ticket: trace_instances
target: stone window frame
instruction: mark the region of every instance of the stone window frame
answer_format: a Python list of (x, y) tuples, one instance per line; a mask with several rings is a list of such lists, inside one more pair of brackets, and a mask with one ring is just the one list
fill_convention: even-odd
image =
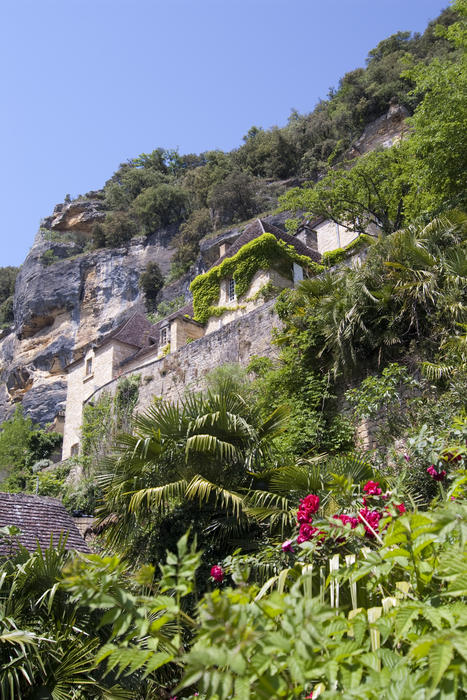
[(71, 457), (79, 455), (79, 442), (75, 442), (77, 443), (72, 444), (70, 450), (70, 455)]
[(85, 359), (85, 376), (86, 378), (92, 376), (93, 372), (93, 360), (92, 356)]
[(227, 282), (227, 298), (229, 302), (232, 302), (236, 300), (235, 281), (233, 278), (229, 278)]
[(162, 348), (166, 346), (170, 341), (170, 329), (168, 324), (160, 328), (160, 347)]

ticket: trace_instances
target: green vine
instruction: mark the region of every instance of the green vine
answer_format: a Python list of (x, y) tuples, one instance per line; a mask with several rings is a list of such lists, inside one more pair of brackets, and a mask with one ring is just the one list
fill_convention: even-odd
[(360, 234), (360, 235), (344, 247), (339, 248), (323, 253), (322, 257), (324, 265), (327, 267), (331, 267), (341, 262), (350, 255), (374, 243), (375, 239), (366, 234)]
[(247, 292), (255, 273), (259, 270), (268, 270), (274, 267), (282, 276), (292, 279), (292, 266), (293, 262), (316, 274), (325, 268), (316, 263), (306, 256), (299, 255), (293, 247), (278, 239), (268, 232), (243, 246), (234, 257), (225, 259), (222, 263), (194, 279), (190, 286), (193, 296), (194, 320), (205, 324), (212, 315), (218, 315), (216, 304), (219, 300), (221, 279), (234, 278), (237, 300)]

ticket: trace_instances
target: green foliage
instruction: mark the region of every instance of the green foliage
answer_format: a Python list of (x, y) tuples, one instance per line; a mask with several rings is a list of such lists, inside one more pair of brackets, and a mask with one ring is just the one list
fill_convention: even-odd
[(14, 297), (10, 296), (4, 301), (0, 305), (0, 327), (10, 326), (14, 320), (14, 310), (13, 305)]
[(136, 689), (143, 694), (136, 697), (149, 697), (145, 692), (152, 692), (151, 697), (163, 697), (162, 692), (172, 685), (177, 676), (176, 667), (172, 667), (171, 678), (166, 667), (174, 661), (178, 664), (184, 649), (184, 640), (196, 625), (195, 621), (187, 612), (187, 600), (195, 592), (194, 575), (200, 564), (201, 555), (196, 550), (196, 540), (189, 545), (186, 533), (177, 543), (176, 552), (167, 552), (166, 563), (160, 565), (160, 574), (157, 578), (154, 566), (146, 565), (134, 573), (131, 579), (131, 591), (126, 588), (127, 570), (117, 557), (101, 557), (93, 555), (70, 562), (62, 586), (76, 603), (96, 613), (98, 617), (98, 627), (105, 636), (105, 641), (96, 654), (96, 663), (102, 673), (105, 684), (110, 685), (111, 678), (117, 678), (122, 684), (133, 678), (137, 681)]
[[(310, 691), (324, 698), (350, 697), (367, 698), (396, 697), (402, 700), (414, 697), (465, 697), (463, 682), (467, 669), (467, 656), (464, 640), (466, 630), (465, 577), (467, 572), (464, 546), (466, 507), (461, 504), (447, 506), (423, 515), (416, 512), (392, 520), (379, 551), (360, 554), (355, 564), (331, 567), (322, 598), (309, 596), (321, 573), (310, 566), (302, 568), (289, 592), (273, 592), (259, 598), (257, 587), (245, 585), (216, 591), (204, 598), (200, 608), (201, 628), (187, 657), (183, 687), (195, 685), (210, 698), (224, 699), (233, 694), (238, 698), (301, 697)], [(342, 596), (342, 581), (356, 582), (359, 589), (367, 588), (371, 603), (348, 612), (336, 609), (336, 592)], [(329, 593), (335, 607), (322, 603)]]
[(57, 700), (72, 700), (78, 697), (84, 700), (93, 698), (126, 697), (112, 694), (111, 685), (117, 694), (119, 689), (114, 682), (107, 683), (107, 688), (100, 683), (100, 673), (95, 671), (94, 658), (100, 642), (88, 610), (73, 603), (69, 595), (58, 589), (58, 583), (63, 567), (70, 558), (62, 540), (59, 545), (30, 554), (22, 548), (12, 557), (1, 562), (0, 569), (0, 693), (3, 700), (16, 700), (20, 698), (53, 698)]
[(5, 267), (0, 267), (0, 304), (6, 300), (13, 295), (14, 291), (15, 283), (19, 268), (11, 266)]
[(88, 457), (101, 451), (101, 444), (113, 429), (113, 400), (110, 394), (103, 392), (97, 402), (87, 402), (83, 408), (83, 417), (81, 431), (81, 453), (83, 457)]
[(242, 499), (236, 490), (246, 487), (251, 480), (253, 472), (270, 459), (274, 451), (273, 441), (285, 428), (287, 410), (280, 406), (264, 417), (236, 391), (236, 387), (231, 380), (220, 382), (217, 378), (216, 393), (212, 390), (202, 394), (187, 393), (178, 404), (160, 400), (143, 413), (134, 418), (133, 432), (119, 435), (112, 455), (101, 463), (106, 475), (100, 482), (104, 488), (104, 502), (99, 514), (104, 519), (111, 514), (119, 516), (107, 531), (108, 540), (114, 545), (127, 546), (140, 527), (146, 528), (150, 523), (157, 530), (156, 514), (169, 512), (183, 500), (198, 502), (201, 514), (197, 529), (202, 527), (205, 520), (210, 524), (210, 532), (218, 537), (229, 531), (240, 533), (248, 531), (248, 523), (242, 512)]
[(185, 217), (187, 206), (187, 193), (180, 186), (164, 183), (154, 187), (152, 186), (145, 189), (136, 197), (131, 206), (131, 210), (141, 223), (146, 234), (152, 233), (160, 227), (181, 221)]
[(324, 252), (322, 256), (322, 261), (325, 267), (332, 267), (338, 264), (344, 260), (349, 256), (355, 254), (374, 242), (373, 238), (365, 234), (360, 234), (358, 237), (342, 248), (338, 248), (334, 250)]
[(17, 491), (29, 488), (34, 490), (31, 478), (33, 465), (40, 460), (46, 460), (62, 442), (62, 438), (60, 434), (40, 429), (34, 425), (29, 417), (24, 416), (21, 406), (17, 406), (14, 415), (0, 426), (0, 470), (8, 476), (2, 484), (2, 490)]
[(457, 322), (461, 322), (465, 314), (465, 279), (467, 272), (465, 264), (465, 216), (452, 212), (426, 225), (413, 226), (380, 239), (370, 247), (367, 258), (363, 265), (354, 269), (341, 269), (301, 283), (297, 291), (290, 291), (279, 296), (278, 312), (285, 325), (278, 337), (278, 342), (300, 355), (300, 362), (321, 371), (331, 369), (335, 375), (341, 372), (349, 374), (370, 358), (377, 358), (380, 364), (383, 358), (394, 359), (409, 348), (410, 342), (421, 342), (422, 338), (430, 338), (430, 346), (438, 350), (445, 337), (458, 334)]
[(124, 211), (117, 210), (108, 212), (103, 223), (96, 223), (93, 228), (92, 233), (93, 243), (95, 247), (117, 247), (126, 243), (134, 236), (138, 234), (140, 230), (135, 218)]
[(328, 376), (315, 373), (298, 361), (293, 348), (284, 348), (281, 352), (280, 361), (273, 362), (267, 358), (253, 357), (247, 370), (256, 376), (253, 386), (254, 396), (260, 411), (265, 415), (273, 408), (282, 404), (288, 404), (290, 411), (290, 419), (288, 429), (277, 441), (285, 460), (293, 461), (298, 457), (309, 454), (319, 454), (326, 451), (332, 453), (347, 449), (353, 444), (353, 427), (348, 419), (338, 414), (335, 395), (331, 390)]
[(12, 324), (13, 319), (13, 297), (16, 278), (20, 268), (9, 266), (0, 268), (0, 326)]
[(407, 172), (407, 150), (404, 144), (380, 151), (373, 151), (358, 158), (349, 170), (348, 161), (331, 171), (311, 188), (293, 188), (280, 198), (281, 210), (306, 211), (309, 216), (326, 218), (363, 235), (373, 228), (385, 234), (389, 234), (399, 229), (404, 223), (404, 201), (411, 189), (410, 176)]
[(54, 252), (52, 249), (48, 249), (42, 254), (41, 259), (42, 264), (46, 266), (52, 265), (60, 259)]
[(153, 310), (155, 308), (158, 295), (164, 283), (164, 279), (157, 262), (148, 262), (144, 270), (141, 274), (139, 280), (139, 286), (145, 294), (146, 304), (149, 310)]
[(467, 169), (467, 140), (465, 126), (467, 118), (467, 106), (465, 97), (467, 90), (467, 9), (464, 0), (459, 0), (453, 4), (461, 20), (439, 32), (457, 50), (453, 57), (438, 57), (428, 64), (420, 63), (404, 74), (415, 83), (414, 95), (422, 98), (410, 121), (414, 131), (409, 143), (416, 189), (411, 207), (418, 213), (428, 210), (439, 210), (439, 206), (465, 206), (465, 173)]
[(169, 278), (172, 280), (176, 279), (188, 270), (189, 266), (194, 262), (198, 253), (198, 247), (199, 241), (211, 231), (213, 226), (210, 213), (207, 208), (203, 208), (194, 211), (185, 222), (181, 225), (178, 233), (174, 238), (172, 242), (176, 249)]
[(158, 304), (157, 308), (155, 313), (149, 314), (147, 316), (152, 323), (156, 323), (160, 320), (166, 317), (182, 308), (186, 304), (186, 300), (183, 295), (179, 295), (170, 301), (164, 301)]
[(213, 212), (216, 228), (231, 222), (247, 220), (264, 209), (264, 201), (258, 192), (258, 183), (245, 172), (233, 171), (223, 180), (211, 188), (207, 204)]
[(272, 234), (265, 233), (241, 248), (233, 257), (227, 258), (219, 265), (212, 268), (207, 272), (195, 278), (191, 284), (190, 289), (193, 294), (194, 318), (204, 324), (214, 312), (213, 308), (219, 300), (221, 279), (231, 278), (235, 280), (236, 295), (239, 300), (248, 290), (254, 275), (258, 270), (279, 269), (284, 276), (291, 277), (292, 263), (295, 262), (310, 271), (317, 272), (323, 268), (305, 256), (298, 255), (294, 248), (275, 238)]
[(382, 371), (381, 376), (370, 376), (363, 380), (358, 389), (352, 389), (346, 392), (346, 397), (353, 407), (357, 416), (361, 418), (376, 418), (383, 407), (393, 406), (401, 400), (401, 388), (419, 387), (419, 383), (409, 374), (406, 368), (396, 363), (391, 363)]

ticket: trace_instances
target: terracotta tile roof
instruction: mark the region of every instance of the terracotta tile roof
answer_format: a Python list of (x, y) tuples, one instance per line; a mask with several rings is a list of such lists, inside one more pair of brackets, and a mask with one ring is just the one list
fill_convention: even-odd
[(261, 219), (257, 219), (247, 226), (242, 233), (228, 249), (226, 253), (215, 262), (212, 267), (219, 265), (224, 259), (232, 257), (246, 244), (264, 234), (265, 233), (271, 233), (278, 239), (283, 241), (289, 245), (292, 245), (300, 255), (305, 255), (315, 262), (320, 262), (321, 258), (320, 254), (312, 250), (301, 241), (280, 229), (276, 226)]
[(14, 541), (19, 541), (28, 551), (34, 552), (38, 544), (43, 548), (48, 548), (52, 535), (54, 545), (57, 545), (61, 534), (69, 533), (65, 548), (85, 552), (90, 551), (75, 525), (71, 516), (58, 499), (21, 493), (8, 493), (0, 492), (0, 527), (14, 525), (20, 529), (21, 533), (13, 539), (0, 538), (0, 556), (6, 555), (18, 548)]

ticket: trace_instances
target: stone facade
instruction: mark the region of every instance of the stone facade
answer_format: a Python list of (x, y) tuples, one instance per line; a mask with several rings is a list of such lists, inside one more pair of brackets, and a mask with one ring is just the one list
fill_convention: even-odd
[(315, 225), (314, 228), (317, 233), (318, 252), (322, 254), (326, 252), (332, 251), (338, 248), (344, 247), (353, 241), (358, 235), (356, 232), (343, 226), (329, 220), (325, 220)]
[(83, 404), (95, 391), (99, 387), (111, 381), (118, 372), (120, 363), (134, 352), (134, 347), (114, 340), (106, 343), (102, 346), (97, 348), (93, 346), (89, 348), (82, 359), (72, 364), (68, 369), (68, 381), (63, 440), (62, 459), (66, 459), (76, 453), (79, 448), (82, 419)]
[(138, 403), (135, 410), (141, 411), (148, 407), (156, 395), (173, 401), (181, 398), (186, 389), (202, 389), (205, 374), (211, 370), (227, 363), (238, 363), (246, 367), (253, 355), (276, 357), (279, 351), (270, 342), (272, 329), (281, 324), (274, 309), (275, 300), (272, 300), (213, 332), (183, 346), (173, 353), (158, 359), (149, 356), (143, 361), (125, 364), (125, 372), (94, 391), (83, 402), (97, 401), (104, 392), (114, 395), (121, 377), (139, 373), (141, 379)]

